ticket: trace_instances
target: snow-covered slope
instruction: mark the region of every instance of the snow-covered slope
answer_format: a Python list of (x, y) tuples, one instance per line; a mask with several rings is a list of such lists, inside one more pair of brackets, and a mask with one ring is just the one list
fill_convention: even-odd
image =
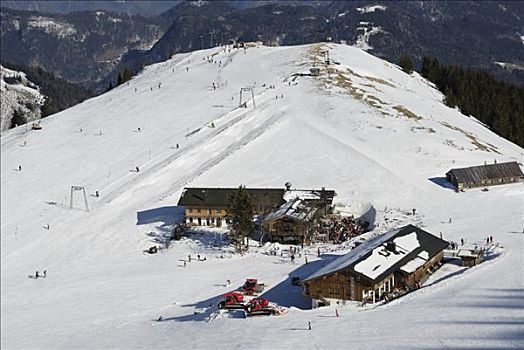
[(27, 79), (25, 73), (11, 70), (0, 65), (0, 132), (9, 129), (13, 124), (12, 119), (18, 112), (21, 123), (20, 124), (40, 119), (41, 117), (41, 106), (43, 105), (45, 98), (40, 92), (38, 86)]
[[(441, 94), (419, 75), (407, 75), (397, 67), (354, 47), (326, 44), (293, 47), (254, 47), (244, 50), (217, 48), (174, 56), (172, 60), (151, 66), (128, 83), (41, 121), (41, 131), (28, 131), (19, 127), (1, 134), (1, 163), (2, 348), (324, 348), (504, 348), (522, 345), (524, 192), (522, 184), (458, 193), (440, 185), (446, 171), (454, 167), (524, 159), (524, 150), (492, 133), (477, 121), (443, 105)], [(142, 255), (154, 237), (162, 234), (181, 209), (175, 207), (184, 186), (229, 186), (278, 187), (289, 181), (298, 188), (334, 188), (339, 195), (335, 200), (356, 208), (372, 205), (377, 209), (377, 234), (387, 227), (413, 222), (447, 239), (475, 244), (490, 234), (503, 247), (501, 256), (470, 270), (443, 270), (424, 288), (388, 305), (371, 310), (344, 306), (338, 319), (332, 309), (303, 310), (297, 307), (309, 304), (290, 283), (287, 275), (307, 275), (333, 258), (333, 253), (316, 258), (316, 247), (311, 249), (309, 265), (291, 264), (282, 258), (256, 253), (236, 257), (211, 247), (209, 234), (178, 242), (160, 255)], [(220, 318), (209, 307), (220, 295), (238, 285), (247, 277), (256, 277), (269, 284), (267, 297), (285, 306), (294, 306), (285, 317), (254, 319)], [(307, 71), (325, 48), (338, 64), (322, 69), (321, 77), (293, 76)], [(240, 87), (254, 86), (256, 107), (237, 108)], [(85, 213), (81, 196), (77, 191), (73, 210), (69, 209), (71, 185), (86, 187), (91, 211)], [(189, 254), (206, 254), (207, 262), (192, 262), (184, 269), (179, 261)], [(48, 278), (35, 280), (27, 277), (46, 268)], [(402, 214), (416, 207), (417, 217)], [(224, 285), (226, 278), (232, 281), (231, 288)], [(165, 322), (154, 322), (162, 314)], [(314, 328), (306, 332), (308, 320)]]

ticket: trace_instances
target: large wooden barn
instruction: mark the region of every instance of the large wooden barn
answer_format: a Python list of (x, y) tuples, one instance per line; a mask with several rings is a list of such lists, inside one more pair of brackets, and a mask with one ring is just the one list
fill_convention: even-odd
[(441, 261), (443, 257), (443, 250), (448, 246), (447, 242), (413, 225), (409, 225), (398, 229), (392, 230), (361, 245), (322, 268), (303, 280), (303, 294), (312, 298), (313, 308), (335, 301), (342, 301), (346, 300), (374, 302), (381, 300), (389, 293), (396, 289), (401, 290), (412, 288), (418, 283), (425, 280)]
[(499, 163), (463, 168), (458, 168), (452, 169), (446, 173), (446, 179), (455, 186), (456, 190), (459, 191), (469, 188), (493, 186), (524, 181), (524, 175), (517, 162), (507, 162), (505, 163)]
[[(226, 227), (228, 223), (226, 219), (230, 196), (238, 190), (238, 188), (185, 188), (179, 200), (178, 206), (185, 206), (185, 220), (187, 225), (192, 226)], [(247, 188), (246, 190), (251, 196), (255, 214), (260, 215), (264, 215), (279, 207), (286, 201), (283, 200), (285, 189), (270, 189), (259, 189)]]

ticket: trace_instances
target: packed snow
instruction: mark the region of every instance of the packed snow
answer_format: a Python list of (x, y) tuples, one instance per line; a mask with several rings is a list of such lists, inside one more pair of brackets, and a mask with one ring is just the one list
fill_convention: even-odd
[[(524, 186), (519, 184), (455, 193), (443, 178), (449, 168), (524, 159), (524, 150), (442, 103), (443, 95), (417, 74), (407, 75), (397, 67), (354, 47), (332, 43), (289, 47), (251, 47), (245, 50), (216, 48), (173, 56), (171, 60), (150, 66), (128, 83), (41, 121), (42, 130), (12, 129), (1, 133), (1, 348), (178, 348), (183, 349), (234, 348), (369, 349), (444, 348), (478, 349), (521, 348), (523, 342)], [(282, 256), (264, 253), (271, 245), (253, 248), (245, 255), (234, 254), (222, 230), (206, 230), (172, 243), (157, 254), (144, 254), (143, 250), (160, 241), (184, 212), (176, 204), (184, 187), (213, 186), (283, 187), (287, 181), (302, 189), (325, 187), (337, 191), (335, 202), (356, 208), (372, 207), (376, 209), (375, 227), (369, 238), (385, 232), (387, 228), (413, 223), (445, 239), (481, 245), (489, 234), (494, 236), (492, 259), (469, 269), (446, 263), (421, 289), (380, 307), (366, 308), (349, 304), (311, 310), (311, 301), (301, 296), (301, 288), (290, 284), (290, 277), (307, 277), (349, 250), (349, 246), (326, 245), (307, 247), (293, 265), (281, 245)], [(237, 313), (218, 313), (215, 307), (222, 294), (240, 287), (247, 277), (267, 283), (263, 296), (290, 310), (285, 316), (245, 319)], [(322, 69), (319, 77), (294, 75), (319, 62), (322, 50), (329, 50), (331, 60), (341, 63)], [(254, 86), (256, 107), (238, 108), (239, 89)], [(89, 208), (87, 213), (81, 191), (75, 191), (70, 209), (71, 186), (85, 186)], [(46, 278), (34, 279), (35, 271), (46, 271)], [(415, 207), (418, 215), (407, 215)]]

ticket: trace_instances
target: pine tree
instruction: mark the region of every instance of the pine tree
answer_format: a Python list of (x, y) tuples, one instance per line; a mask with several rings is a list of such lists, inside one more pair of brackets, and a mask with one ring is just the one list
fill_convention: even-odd
[(121, 85), (123, 82), (122, 74), (119, 74), (117, 80), (117, 86)]
[(252, 238), (254, 231), (253, 217), (254, 213), (251, 197), (244, 186), (240, 186), (237, 191), (232, 194), (229, 199), (229, 207), (227, 216), (231, 221), (230, 237), (234, 243), (238, 251), (241, 251), (242, 240), (246, 238)]
[(409, 74), (411, 74), (413, 71), (413, 63), (410, 56), (406, 54), (402, 54), (400, 58), (399, 64), (403, 71)]
[(110, 81), (108, 87), (106, 91), (109, 91), (113, 89), (112, 81), (111, 83)]
[(128, 81), (132, 78), (134, 74), (133, 73), (130, 69), (126, 68), (125, 68), (122, 74), (122, 83), (124, 83)]

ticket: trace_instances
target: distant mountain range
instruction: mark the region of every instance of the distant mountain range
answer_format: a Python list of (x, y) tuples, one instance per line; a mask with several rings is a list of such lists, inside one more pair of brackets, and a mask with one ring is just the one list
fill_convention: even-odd
[[(377, 56), (396, 63), (402, 53), (411, 55), (417, 68), (424, 56), (435, 56), (441, 63), (481, 68), (509, 81), (524, 83), (524, 2), (510, 1), (487, 2), (469, 1), (356, 1), (308, 2), (290, 1), (136, 1), (96, 2), (79, 1), (53, 2), (30, 1), (24, 2), (2, 1), (2, 6), (37, 9), (48, 11), (67, 10), (68, 14), (46, 14), (2, 8), (1, 13), (1, 61), (28, 65), (38, 65), (64, 79), (84, 85), (99, 92), (104, 90), (125, 67), (137, 71), (144, 65), (165, 60), (175, 52), (186, 52), (236, 41), (260, 41), (268, 45), (293, 45), (325, 41), (343, 42), (363, 48)], [(112, 14), (103, 11), (70, 12), (95, 8), (124, 13)], [(154, 17), (143, 17), (126, 13), (143, 13)], [(160, 15), (152, 16), (166, 8)]]

